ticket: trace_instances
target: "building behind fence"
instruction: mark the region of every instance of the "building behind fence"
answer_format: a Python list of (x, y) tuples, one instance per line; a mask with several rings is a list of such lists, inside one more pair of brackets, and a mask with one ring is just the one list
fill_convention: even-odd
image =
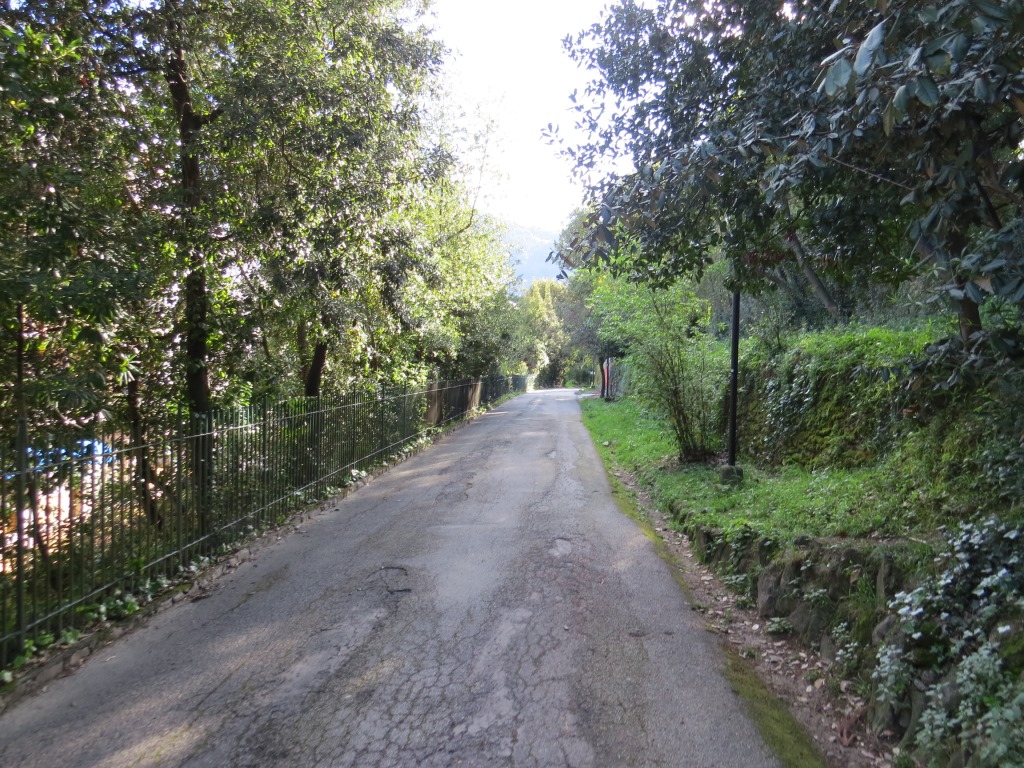
[(136, 597), (165, 584), (205, 557), (222, 551), (245, 536), (283, 521), (298, 507), (327, 497), (371, 468), (406, 452), (431, 431), (505, 395), (526, 389), (525, 377), (492, 377), (458, 382), (434, 383), (416, 391), (392, 390), (371, 398), (356, 394), (339, 397), (307, 398), (206, 414), (156, 440), (141, 444), (133, 442), (129, 430), (112, 429), (64, 444), (18, 445), (13, 454), (0, 456), (0, 668), (7, 665), (28, 647), (48, 644), (99, 618), (115, 618), (136, 608)]

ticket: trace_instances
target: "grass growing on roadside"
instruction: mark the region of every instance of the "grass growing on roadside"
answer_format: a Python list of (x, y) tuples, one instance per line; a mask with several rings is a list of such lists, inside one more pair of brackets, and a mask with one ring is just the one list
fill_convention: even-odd
[(745, 466), (745, 481), (739, 486), (721, 485), (713, 468), (698, 465), (680, 466), (673, 460), (674, 448), (667, 426), (629, 398), (612, 403), (591, 399), (583, 401), (584, 421), (607, 462), (635, 473), (650, 487), (659, 506), (673, 511), (676, 521), (691, 520), (712, 528), (729, 529), (744, 525), (785, 544), (800, 535), (840, 537), (892, 536), (934, 531), (935, 519), (910, 501), (894, 496), (891, 477), (874, 467), (812, 471), (790, 466), (771, 472)]
[[(615, 458), (614, 464), (633, 472), (640, 472), (670, 460), (676, 449), (671, 436), (663, 423), (630, 399), (609, 403), (596, 398), (586, 398), (581, 401), (585, 423), (601, 454)], [(606, 442), (614, 443), (611, 447), (602, 444)]]
[(757, 728), (769, 749), (786, 768), (824, 768), (827, 764), (813, 740), (791, 713), (768, 689), (749, 663), (739, 657), (734, 650), (729, 650), (726, 660), (726, 674), (734, 690), (745, 701)]

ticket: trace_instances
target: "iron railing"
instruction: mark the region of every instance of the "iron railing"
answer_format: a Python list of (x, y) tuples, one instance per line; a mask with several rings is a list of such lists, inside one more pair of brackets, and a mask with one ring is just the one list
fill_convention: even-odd
[(111, 429), (64, 442), (31, 443), (22, 437), (13, 454), (0, 454), (0, 667), (99, 618), (114, 618), (131, 612), (145, 596), (209, 556), (227, 550), (244, 536), (281, 522), (298, 507), (326, 498), (370, 469), (402, 454), (432, 430), (524, 387), (523, 379), (493, 377), (432, 384), (417, 390), (390, 390), (370, 398), (356, 393), (339, 397), (306, 398), (205, 414), (146, 444), (133, 443), (130, 430)]

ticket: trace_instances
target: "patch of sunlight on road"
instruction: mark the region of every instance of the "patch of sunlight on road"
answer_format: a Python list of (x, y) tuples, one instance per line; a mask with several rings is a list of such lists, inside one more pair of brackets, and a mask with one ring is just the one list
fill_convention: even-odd
[(189, 749), (193, 746), (196, 734), (187, 724), (157, 734), (147, 735), (137, 734), (137, 741), (112, 754), (100, 765), (111, 768), (123, 768), (127, 766), (148, 765), (165, 762), (176, 764), (185, 758)]
[(646, 536), (633, 536), (626, 542), (619, 544), (620, 549), (619, 556), (612, 565), (612, 570), (622, 573), (628, 572), (636, 566), (636, 562), (646, 557), (650, 546), (650, 542)]

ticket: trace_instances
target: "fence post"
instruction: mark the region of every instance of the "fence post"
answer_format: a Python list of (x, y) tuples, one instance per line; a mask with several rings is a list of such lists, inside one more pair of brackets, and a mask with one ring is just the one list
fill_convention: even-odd
[(204, 541), (200, 549), (206, 551), (212, 548), (212, 542), (206, 540), (207, 536), (213, 532), (214, 528), (211, 505), (213, 476), (212, 471), (213, 446), (211, 433), (213, 421), (211, 413), (193, 414), (192, 420), (193, 476), (193, 490), (199, 538)]
[(401, 438), (403, 445), (411, 438), (412, 434), (410, 428), (410, 388), (408, 384), (404, 384), (402, 391), (402, 425)]
[(23, 411), (19, 416), (16, 442), (17, 460), (17, 501), (15, 505), (16, 517), (16, 609), (17, 633), (17, 653), (23, 652), (27, 627), (26, 607), (25, 540), (25, 527), (24, 514), (29, 505), (28, 473), (29, 469), (28, 454), (29, 450), (28, 439), (27, 416)]

